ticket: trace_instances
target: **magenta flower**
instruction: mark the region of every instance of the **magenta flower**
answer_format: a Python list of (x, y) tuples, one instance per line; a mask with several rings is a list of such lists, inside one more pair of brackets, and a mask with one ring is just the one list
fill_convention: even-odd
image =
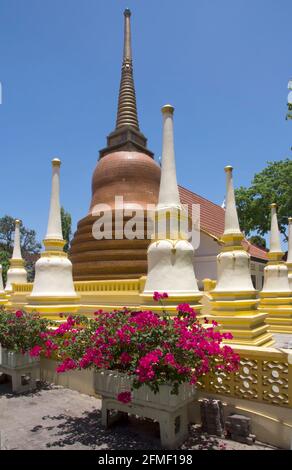
[(122, 402), (122, 403), (126, 404), (130, 402), (131, 402), (132, 396), (131, 398), (131, 393), (130, 391), (126, 391), (124, 392), (120, 392), (117, 396), (118, 401)]
[(29, 352), (30, 356), (33, 357), (38, 357), (40, 354), (42, 350), (42, 347), (38, 346), (40, 345), (35, 345)]
[(20, 311), (16, 311), (15, 314), (16, 317), (19, 318), (23, 317), (23, 312), (19, 310)]
[(127, 352), (123, 352), (120, 357), (120, 362), (125, 365), (131, 362), (132, 358)]
[(76, 369), (77, 365), (75, 361), (73, 359), (69, 358), (67, 358), (56, 368), (57, 373), (61, 373), (65, 372), (69, 370)]
[(160, 293), (156, 291), (155, 291), (153, 295), (154, 302), (155, 301), (159, 301), (163, 299), (168, 298), (168, 294), (166, 292), (162, 293)]

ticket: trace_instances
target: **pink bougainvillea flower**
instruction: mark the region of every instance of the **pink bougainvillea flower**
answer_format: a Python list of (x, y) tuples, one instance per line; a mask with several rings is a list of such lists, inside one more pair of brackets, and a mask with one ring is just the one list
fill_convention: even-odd
[(160, 293), (156, 291), (155, 291), (153, 295), (153, 297), (154, 301), (158, 301), (163, 299), (168, 298), (168, 294), (166, 292), (162, 293)]
[(77, 365), (75, 361), (73, 359), (69, 358), (67, 358), (56, 368), (57, 373), (61, 373), (65, 372), (69, 370), (76, 369)]
[(181, 313), (190, 314), (188, 315), (196, 316), (196, 312), (195, 311), (189, 304), (185, 303), (182, 303), (177, 306), (177, 311)]
[(123, 352), (120, 357), (120, 362), (125, 365), (131, 362), (132, 358), (127, 352)]
[(94, 314), (95, 316), (100, 315), (104, 312), (102, 311), (104, 310), (100, 309), (99, 310), (94, 312)]
[(23, 312), (19, 310), (20, 311), (16, 311), (15, 314), (16, 317), (19, 318), (23, 317)]
[(40, 354), (42, 350), (42, 347), (38, 345), (35, 345), (29, 352), (30, 356), (33, 357), (38, 357)]
[(120, 402), (125, 404), (130, 403), (132, 398), (131, 393), (130, 391), (126, 391), (124, 392), (120, 392), (117, 396), (118, 401), (120, 401)]

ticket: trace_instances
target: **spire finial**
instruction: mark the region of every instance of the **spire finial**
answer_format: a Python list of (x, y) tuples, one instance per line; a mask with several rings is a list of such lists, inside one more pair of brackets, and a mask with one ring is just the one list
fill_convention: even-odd
[(20, 243), (20, 221), (19, 219), (15, 219), (15, 224), (14, 241), (14, 245), (13, 250), (12, 259), (18, 259), (16, 260), (22, 259)]
[(147, 140), (139, 128), (133, 72), (132, 57), (131, 34), (131, 11), (127, 7), (124, 11), (124, 41), (123, 58), (119, 93), (117, 114), (115, 130), (107, 137), (107, 147), (100, 151), (100, 158), (112, 152), (120, 150), (133, 151), (137, 151), (145, 153), (153, 158), (153, 153), (147, 149)]
[(223, 238), (225, 237), (233, 236), (243, 238), (242, 232), (241, 232), (239, 224), (234, 192), (233, 179), (233, 168), (231, 165), (227, 165), (224, 169), (226, 174), (226, 196), (225, 219), (225, 226)]
[(174, 206), (179, 207), (180, 205), (180, 201), (177, 183), (175, 159), (174, 143), (173, 120), (174, 107), (168, 104), (161, 108), (163, 119), (163, 134), (162, 157), (161, 178), (158, 203), (158, 207)]
[(132, 61), (131, 34), (131, 26), (130, 21), (131, 13), (129, 9), (124, 10), (124, 47), (123, 58), (122, 71), (119, 95), (118, 112), (117, 114), (116, 129), (126, 126), (130, 126), (139, 131), (139, 127), (136, 103), (135, 89), (134, 85)]
[(130, 9), (126, 8), (124, 12), (124, 18), (125, 16), (124, 25), (124, 45), (123, 62), (132, 60), (131, 39), (131, 32), (130, 21), (131, 13)]
[(270, 248), (269, 253), (274, 253), (278, 254), (282, 253), (280, 236), (278, 224), (277, 213), (277, 204), (275, 203), (270, 204), (271, 210), (271, 221), (270, 242)]
[(60, 206), (60, 169), (61, 161), (57, 158), (52, 159), (52, 180), (51, 195), (49, 215), (47, 230), (45, 240), (57, 239), (58, 240), (63, 240), (62, 231), (61, 219)]

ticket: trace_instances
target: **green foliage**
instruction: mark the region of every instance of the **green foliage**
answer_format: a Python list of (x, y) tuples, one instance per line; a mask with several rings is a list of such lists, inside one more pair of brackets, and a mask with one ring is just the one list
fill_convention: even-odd
[(70, 247), (71, 233), (72, 235), (71, 228), (72, 222), (70, 213), (66, 212), (64, 208), (62, 206), (61, 209), (61, 216), (62, 232), (64, 240), (66, 240), (66, 243), (64, 247), (64, 252), (68, 252)]
[(287, 240), (287, 233), (288, 217), (292, 215), (292, 159), (285, 159), (277, 162), (268, 162), (268, 166), (259, 173), (255, 175), (249, 188), (241, 187), (235, 191), (238, 213), (240, 225), (246, 236), (255, 231), (262, 236), (270, 231), (270, 204), (276, 202), (278, 207), (278, 219), (280, 231)]
[(8, 252), (3, 250), (1, 250), (0, 253), (0, 263), (2, 266), (2, 270), (3, 282), (4, 286), (5, 286), (7, 279), (7, 272), (9, 268), (9, 264), (10, 256)]
[[(0, 219), (0, 263), (2, 264), (3, 272), (3, 277), (4, 283), (6, 283), (7, 275), (7, 271), (9, 267), (9, 260), (11, 257), (13, 249), (13, 245), (15, 226), (15, 219), (8, 215), (6, 215)], [(22, 252), (22, 255), (26, 262), (26, 268), (28, 272), (28, 281), (32, 281), (34, 273), (34, 261), (31, 259), (31, 255), (38, 254), (41, 248), (41, 244), (37, 242), (35, 230), (27, 229), (21, 222), (20, 227), (20, 240)]]
[(266, 248), (266, 242), (265, 238), (264, 238), (259, 235), (255, 235), (248, 238), (248, 240), (249, 242), (254, 245), (261, 248)]
[(39, 314), (35, 313), (28, 313), (20, 311), (13, 313), (3, 309), (0, 312), (0, 343), (3, 348), (16, 352), (25, 352), (30, 350), (37, 345), (42, 346), (44, 345), (44, 339), (41, 337), (46, 334), (50, 326), (55, 326), (54, 322), (41, 318)]

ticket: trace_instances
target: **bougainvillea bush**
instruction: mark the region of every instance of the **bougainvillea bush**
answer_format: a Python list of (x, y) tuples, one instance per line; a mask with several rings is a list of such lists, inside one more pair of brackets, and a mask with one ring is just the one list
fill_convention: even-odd
[(40, 317), (40, 315), (36, 313), (29, 313), (22, 311), (11, 312), (3, 309), (0, 312), (0, 343), (2, 347), (11, 351), (24, 353), (28, 351), (42, 351), (45, 347), (45, 343), (49, 329), (53, 325), (52, 322)]
[[(45, 354), (49, 357), (52, 351), (57, 351), (59, 358), (58, 372), (63, 372), (74, 369), (94, 368), (98, 370), (116, 370), (130, 375), (133, 379), (133, 388), (138, 388), (144, 384), (148, 385), (154, 392), (158, 392), (160, 384), (172, 384), (172, 393), (177, 393), (179, 384), (186, 382), (195, 384), (202, 375), (221, 370), (229, 372), (237, 370), (239, 362), (239, 356), (234, 353), (230, 346), (221, 344), (223, 339), (230, 339), (231, 335), (227, 333), (222, 334), (216, 330), (216, 322), (210, 323), (206, 320), (203, 324), (198, 321), (196, 313), (188, 304), (180, 304), (177, 308), (177, 316), (169, 317), (165, 312), (161, 315), (148, 310), (132, 311), (126, 308), (111, 312), (97, 311), (91, 319), (79, 316), (75, 317), (69, 316), (56, 330), (49, 333), (44, 350)], [(168, 295), (155, 293), (154, 298), (159, 301)], [(130, 395), (127, 391), (127, 396), (118, 398), (123, 401), (130, 401)]]

